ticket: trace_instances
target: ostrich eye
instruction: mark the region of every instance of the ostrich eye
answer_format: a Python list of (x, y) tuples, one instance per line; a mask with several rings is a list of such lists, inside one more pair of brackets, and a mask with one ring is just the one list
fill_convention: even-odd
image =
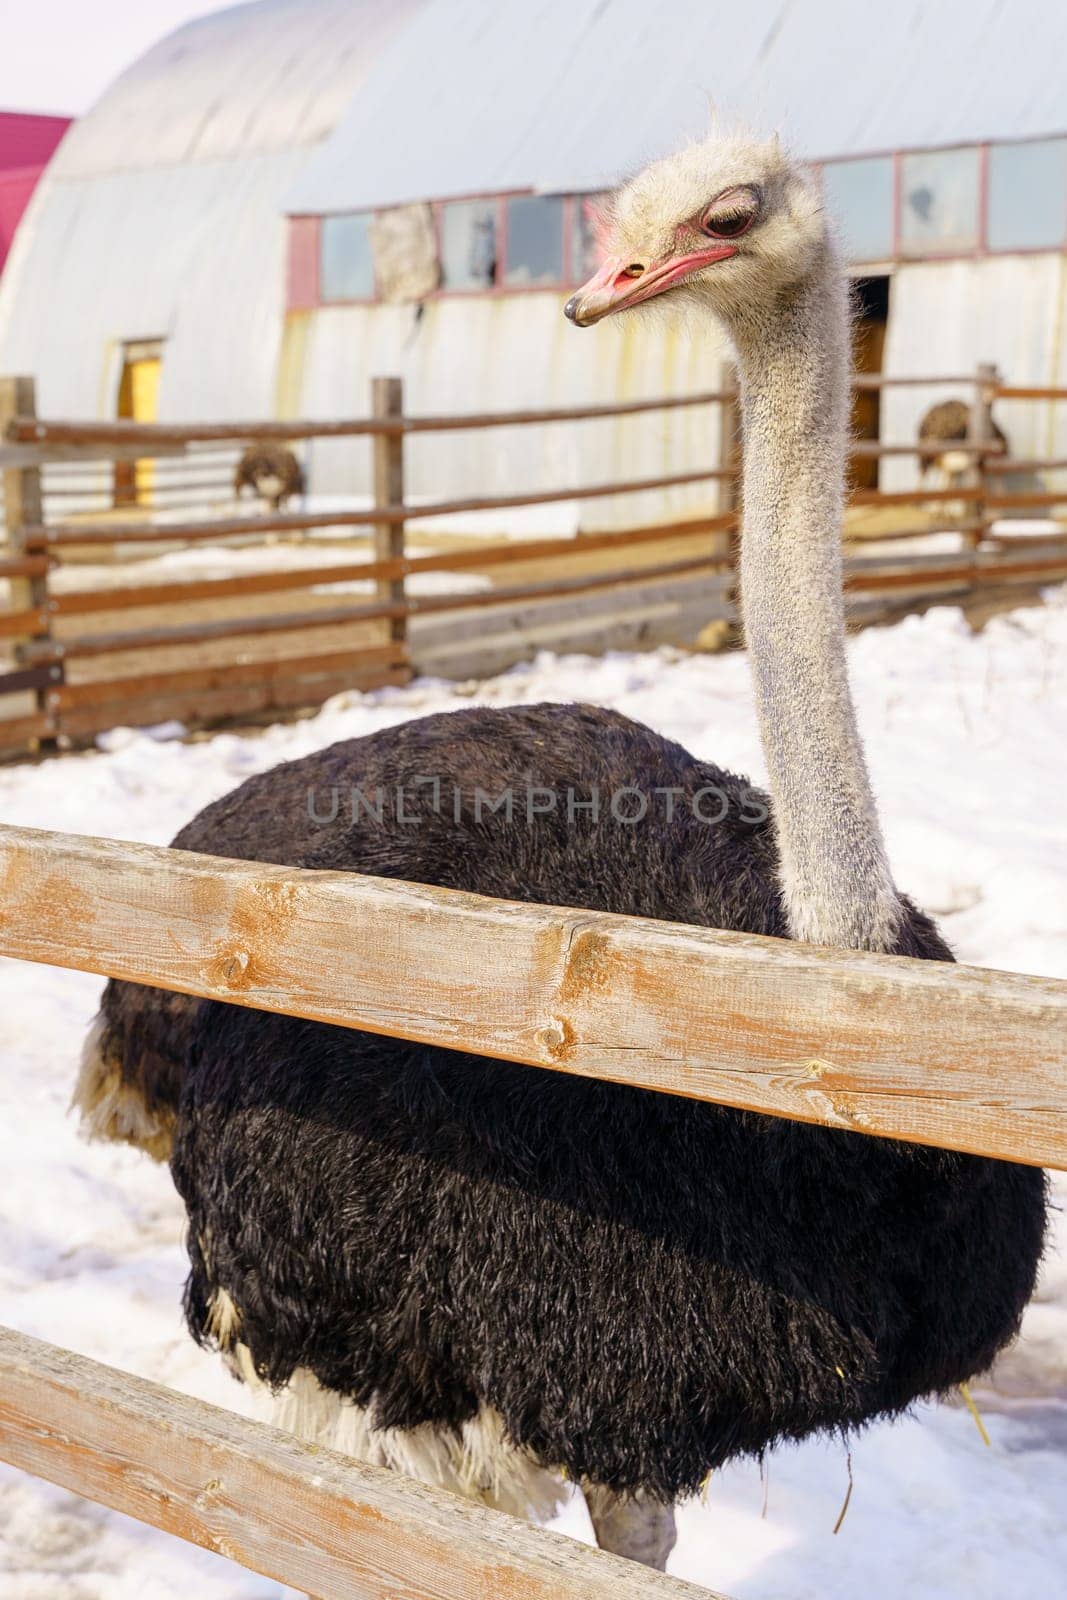
[(703, 213), (698, 224), (700, 231), (709, 237), (729, 239), (736, 238), (747, 232), (755, 220), (759, 206), (759, 195), (754, 189), (744, 188), (720, 196)]
[(735, 212), (726, 214), (706, 215), (701, 226), (704, 233), (712, 237), (734, 238), (744, 233), (751, 225), (753, 218), (751, 214)]

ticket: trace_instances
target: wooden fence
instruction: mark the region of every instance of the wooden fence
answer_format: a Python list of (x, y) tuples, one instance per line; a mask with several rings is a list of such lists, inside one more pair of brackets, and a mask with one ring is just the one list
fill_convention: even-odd
[[(462, 655), (464, 674), (509, 663), (555, 619), (551, 642), (578, 645), (578, 613), (612, 597), (632, 610), (653, 590), (729, 623), (734, 617), (737, 460), (734, 389), (613, 404), (458, 416), (409, 416), (396, 378), (374, 380), (370, 416), (350, 421), (195, 424), (80, 423), (37, 419), (31, 379), (0, 379), (0, 447), (9, 550), (0, 563), (11, 601), (0, 617), (0, 641), (14, 652), (9, 671), (0, 672), (0, 752), (18, 753), (43, 742), (84, 740), (119, 723), (143, 725), (175, 719), (195, 725), (318, 704), (341, 689), (406, 682), (414, 669), (449, 670), (419, 631), (454, 618), (453, 637), (498, 636), (502, 650)], [(861, 390), (903, 384), (972, 386), (972, 437), (958, 448), (976, 463), (964, 487), (855, 492), (854, 510), (888, 515), (873, 555), (856, 543), (846, 553), (846, 591), (854, 615), (875, 616), (1002, 587), (1029, 587), (1067, 577), (1067, 532), (1000, 539), (994, 523), (1011, 510), (1049, 510), (1067, 500), (1067, 489), (1011, 491), (1006, 474), (1067, 468), (1067, 461), (1000, 461), (989, 421), (992, 402), (1067, 398), (1067, 390), (1019, 390), (1003, 386), (989, 367), (967, 377), (856, 378)], [(552, 489), (412, 504), (405, 491), (404, 440), (421, 435), (612, 418), (698, 405), (723, 409), (720, 455), (701, 470)], [(163, 499), (152, 514), (46, 516), (43, 474), (49, 466), (146, 459), (197, 465), (201, 453), (257, 439), (294, 441), (367, 438), (373, 453), (373, 504), (356, 508), (174, 518), (176, 499)], [(708, 514), (568, 538), (527, 539), (413, 553), (407, 530), (420, 520), (695, 486), (718, 494), (720, 509)], [(216, 577), (71, 586), (85, 558), (304, 536), (331, 527), (363, 536), (369, 543), (326, 563)], [(856, 459), (935, 455), (944, 446), (856, 441)], [(459, 584), (474, 575), (492, 585), (474, 593), (413, 594), (411, 580), (433, 573)], [(886, 552), (885, 542), (942, 532), (959, 536), (949, 553)], [(346, 599), (338, 585), (372, 587), (369, 598)]]
[[(140, 845), (0, 827), (0, 953), (318, 1020), (852, 1130), (1067, 1168), (1067, 983), (570, 909), (511, 903), (395, 881), (230, 861)], [(290, 1437), (12, 1332), (0, 1330), (0, 1459), (328, 1600), (520, 1600), (696, 1600), (704, 1591)]]
[(710, 1600), (708, 1592), (382, 1469), (300, 1442), (290, 1435), (9, 1330), (0, 1328), (0, 1460), (324, 1600)]

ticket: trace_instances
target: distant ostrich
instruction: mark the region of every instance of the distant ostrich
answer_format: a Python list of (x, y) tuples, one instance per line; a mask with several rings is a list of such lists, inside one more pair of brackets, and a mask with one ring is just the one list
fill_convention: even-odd
[(304, 495), (305, 479), (301, 464), (293, 452), (286, 446), (267, 440), (252, 443), (246, 447), (236, 467), (234, 479), (234, 495), (239, 499), (248, 488), (274, 512), (281, 511), (291, 497)]
[[(975, 458), (968, 451), (951, 448), (967, 441), (970, 437), (971, 411), (964, 401), (954, 398), (933, 405), (924, 413), (919, 423), (918, 438), (920, 443), (944, 443), (946, 448), (937, 454), (923, 455), (922, 470), (924, 475), (933, 470), (941, 474), (946, 488), (962, 489), (965, 485), (968, 473), (975, 467)], [(1006, 450), (1007, 438), (996, 422), (991, 422), (992, 437)]]
[[(172, 1174), (188, 1208), (191, 1269), (184, 1305), (192, 1334), (278, 1394), (278, 1421), (312, 1439), (522, 1513), (544, 1515), (560, 1499), (562, 1475), (584, 1487), (600, 1544), (662, 1569), (674, 1541), (673, 1508), (723, 1462), (821, 1431), (843, 1433), (984, 1370), (1014, 1333), (1033, 1285), (1046, 1220), (1043, 1175), (1034, 1169), (863, 1136), (276, 1015), (111, 983), (87, 1050), (78, 1098), (93, 1130), (172, 1153)], [(897, 891), (889, 869), (846, 677), (840, 554), (849, 382), (847, 280), (808, 177), (773, 144), (719, 137), (646, 169), (613, 202), (611, 258), (565, 308), (579, 326), (658, 298), (726, 325), (740, 360), (744, 425), (743, 606), (771, 797), (623, 716), (584, 705), (544, 705), (438, 714), (343, 743), (255, 777), (201, 812), (175, 844), (230, 856), (377, 874), (536, 903), (553, 903), (950, 961), (932, 921)], [(407, 806), (348, 807), (353, 785), (366, 797), (405, 791)], [(344, 795), (342, 814), (328, 821), (330, 791)], [(510, 792), (514, 809), (484, 807)]]

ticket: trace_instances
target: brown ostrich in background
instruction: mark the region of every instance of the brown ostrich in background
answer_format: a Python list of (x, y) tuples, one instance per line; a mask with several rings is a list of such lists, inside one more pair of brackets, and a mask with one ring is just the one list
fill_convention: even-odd
[[(967, 475), (974, 464), (974, 457), (966, 451), (952, 448), (953, 444), (960, 444), (968, 441), (970, 434), (971, 410), (965, 402), (956, 398), (933, 404), (922, 416), (918, 430), (918, 439), (921, 444), (944, 443), (945, 449), (922, 458), (922, 469), (924, 476), (933, 469), (943, 475), (946, 488), (959, 488), (964, 485)], [(992, 439), (998, 442), (1003, 451), (1008, 451), (1007, 437), (995, 422), (991, 422)]]
[(269, 441), (255, 441), (246, 447), (236, 467), (234, 479), (234, 495), (239, 500), (244, 490), (249, 489), (274, 512), (280, 512), (291, 497), (304, 495), (305, 479), (301, 464), (295, 455), (287, 446)]

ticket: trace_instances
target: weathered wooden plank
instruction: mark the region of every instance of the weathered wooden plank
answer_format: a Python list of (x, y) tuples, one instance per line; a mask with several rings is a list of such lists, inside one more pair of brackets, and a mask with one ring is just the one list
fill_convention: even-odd
[(44, 577), (48, 572), (50, 564), (46, 556), (22, 556), (9, 559), (0, 559), (0, 579)]
[[(595, 912), (496, 901), (458, 892), (348, 874), (299, 871), (116, 842), (3, 827), (0, 831), (0, 954), (150, 983), (246, 1005), (836, 1127), (1067, 1168), (1067, 982), (813, 946)], [(331, 795), (314, 796), (317, 814), (329, 816)], [(339, 797), (338, 827), (350, 816), (348, 795)]]
[(294, 1437), (17, 1333), (0, 1328), (0, 1460), (299, 1589), (341, 1600), (571, 1600), (709, 1600), (709, 1592), (392, 1473), (298, 1441)]
[[(14, 655), (19, 667), (28, 667), (27, 642), (29, 638), (48, 635), (51, 630), (47, 557), (42, 571), (39, 557), (27, 559), (26, 528), (40, 521), (43, 515), (41, 473), (36, 465), (19, 468), (11, 467), (3, 472), (3, 518), (6, 532), (9, 586), (9, 613), (0, 620), (0, 636), (15, 639)], [(36, 415), (36, 386), (32, 376), (0, 377), (0, 419), (5, 421), (15, 414)], [(49, 682), (63, 676), (62, 662), (52, 661), (48, 670)], [(39, 714), (45, 711), (41, 684), (32, 687)]]
[(357, 666), (333, 673), (310, 672), (293, 674), (270, 669), (267, 663), (248, 663), (262, 668), (258, 677), (250, 673), (208, 688), (163, 690), (147, 695), (114, 693), (104, 704), (86, 704), (56, 711), (56, 732), (77, 739), (117, 726), (143, 727), (173, 720), (195, 726), (278, 711), (317, 706), (334, 695), (349, 690), (368, 691), (388, 686), (403, 686), (411, 681), (411, 668), (406, 666)]
[(520, 600), (548, 599), (585, 591), (614, 588), (676, 574), (720, 569), (730, 564), (720, 557), (701, 555), (692, 558), (613, 571), (597, 572), (521, 586), (420, 597), (408, 595), (403, 604), (377, 600), (312, 611), (264, 616), (237, 616), (215, 621), (63, 639), (27, 649), (27, 660), (76, 659), (130, 651), (193, 645), (219, 639), (319, 630), (396, 617), (508, 605)]
[(265, 516), (217, 518), (170, 524), (100, 521), (85, 525), (61, 523), (27, 529), (26, 548), (35, 549), (108, 543), (142, 543), (229, 538), (245, 535), (258, 538), (266, 533), (303, 531), (331, 526), (363, 526), (567, 501), (593, 499), (717, 481), (722, 474), (715, 468), (557, 489), (413, 504), (383, 504), (367, 509), (289, 513), (271, 513)]
[[(404, 444), (403, 434), (384, 433), (376, 436), (372, 444), (373, 495), (375, 504), (387, 505), (403, 503), (405, 499)], [(400, 565), (393, 575), (376, 579), (376, 593), (379, 600), (403, 608), (405, 600), (405, 528), (402, 522), (386, 521), (371, 528), (376, 562)], [(387, 421), (403, 418), (403, 381), (398, 377), (376, 377), (371, 384), (372, 413), (376, 419)], [(392, 616), (387, 625), (391, 639), (401, 641), (407, 635), (407, 614), (402, 608)]]
[(962, 375), (896, 375), (879, 373), (873, 374), (853, 374), (851, 380), (853, 389), (883, 389), (893, 387), (916, 387), (968, 385), (975, 383), (975, 372)]
[[(42, 420), (32, 416), (11, 418), (4, 436), (15, 443), (54, 448), (61, 445), (73, 452), (82, 447), (121, 446), (132, 453), (144, 454), (147, 446), (180, 446), (204, 442), (243, 442), (261, 439), (292, 441), (318, 437), (329, 438), (479, 430), (503, 426), (534, 425), (621, 416), (727, 402), (736, 398), (734, 390), (717, 390), (587, 405), (536, 408), (501, 412), (326, 420), (264, 420), (189, 424)], [(866, 390), (905, 386), (954, 386), (975, 383), (975, 374), (957, 376), (928, 376), (872, 374), (852, 375), (853, 388)], [(1001, 390), (997, 393), (1004, 397), (1067, 395), (1067, 391)]]
[[(0, 444), (0, 469), (61, 466), (78, 466), (89, 463), (101, 463), (145, 458), (144, 445), (138, 442), (111, 444), (105, 443), (74, 445), (57, 442)], [(186, 458), (186, 446), (152, 443), (151, 459)], [(28, 419), (19, 419), (22, 424)]]
[(1067, 387), (1044, 387), (1001, 385), (997, 388), (995, 398), (1007, 400), (1067, 400)]
[(248, 573), (231, 577), (65, 592), (54, 597), (53, 613), (60, 617), (233, 597), (242, 597), (314, 587), (321, 588), (342, 582), (388, 580), (429, 572), (480, 571), (502, 565), (534, 563), (546, 559), (568, 561), (600, 550), (655, 543), (681, 536), (698, 536), (727, 530), (736, 519), (730, 516), (695, 519), (684, 523), (646, 526), (597, 534), (518, 541), (456, 551), (446, 551), (374, 561)]
[(1025, 579), (1053, 581), (1057, 577), (1067, 574), (1067, 551), (1040, 556), (1013, 557), (1006, 541), (1003, 547), (965, 560), (925, 557), (895, 560), (882, 565), (872, 561), (857, 569), (857, 563), (846, 563), (844, 585), (847, 593), (860, 591), (874, 593), (895, 589), (922, 590), (944, 584), (961, 584), (979, 586)]
[(81, 446), (119, 444), (144, 451), (146, 446), (162, 443), (177, 445), (215, 441), (243, 442), (264, 439), (291, 441), (313, 438), (333, 438), (479, 430), (497, 426), (536, 425), (636, 414), (706, 405), (734, 397), (714, 390), (599, 404), (518, 410), (505, 412), (359, 418), (330, 421), (325, 419), (183, 424), (163, 423), (40, 421), (34, 417), (14, 417), (6, 429), (7, 439), (22, 444)]
[(56, 731), (54, 718), (46, 713), (39, 712), (24, 716), (0, 718), (0, 754), (6, 756), (24, 754), (27, 748), (33, 746), (42, 738), (52, 736)]
[(1067, 469), (1067, 458), (1059, 457), (1018, 459), (1007, 457), (992, 459), (985, 464), (985, 470), (989, 473), (998, 475), (1032, 473), (1043, 471)]
[(419, 673), (461, 679), (492, 676), (524, 660), (532, 660), (544, 648), (597, 655), (608, 649), (650, 649), (663, 644), (692, 647), (710, 624), (733, 621), (735, 613), (730, 598), (732, 574), (726, 571), (669, 577), (624, 587), (503, 605), (481, 612), (474, 628), (469, 613), (457, 612), (414, 619), (411, 634), (414, 665)]
[(307, 655), (255, 660), (101, 680), (62, 685), (49, 700), (60, 711), (118, 701), (124, 708), (126, 701), (140, 697), (193, 692), (237, 685), (276, 683), (285, 680), (350, 674), (353, 680), (378, 669), (410, 666), (405, 645), (392, 642)]
[(13, 638), (27, 638), (38, 637), (47, 633), (49, 624), (48, 612), (43, 609), (23, 609), (15, 611), (0, 612), (0, 637)]
[[(854, 459), (877, 459), (915, 455), (932, 458), (944, 453), (945, 447), (944, 442), (939, 440), (898, 443), (885, 443), (876, 440), (852, 441), (849, 448), (849, 455)], [(1004, 448), (998, 444), (978, 443), (971, 441), (953, 441), (952, 449), (977, 457), (987, 453), (996, 454)]]
[(1007, 493), (988, 495), (985, 499), (985, 505), (992, 510), (1009, 510), (1013, 508), (1050, 508), (1067, 502), (1067, 486), (1052, 491)]
[(62, 679), (62, 669), (56, 664), (25, 668), (0, 674), (0, 695), (4, 695), (26, 691), (50, 688)]
[(969, 503), (981, 501), (983, 497), (980, 488), (974, 487), (932, 489), (918, 486), (913, 489), (898, 491), (885, 491), (876, 489), (854, 490), (849, 497), (849, 505), (857, 506), (921, 505), (925, 503), (965, 502)]

